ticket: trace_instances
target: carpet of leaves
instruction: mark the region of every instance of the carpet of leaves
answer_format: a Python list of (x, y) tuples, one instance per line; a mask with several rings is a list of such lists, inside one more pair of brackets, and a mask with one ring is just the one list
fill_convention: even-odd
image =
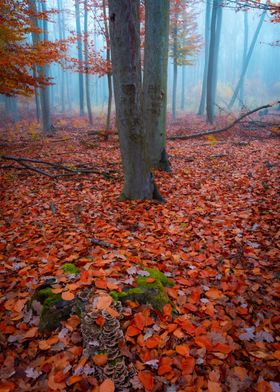
[[(75, 168), (84, 165), (112, 173), (108, 177), (95, 173), (79, 174), (69, 177), (51, 178), (32, 172), (13, 168), (1, 170), (0, 239), (0, 277), (1, 283), (0, 314), (0, 391), (110, 391), (114, 389), (109, 380), (99, 386), (91, 371), (90, 360), (84, 358), (78, 316), (71, 316), (59, 329), (49, 335), (38, 332), (38, 317), (31, 314), (27, 305), (36, 288), (51, 276), (56, 278), (55, 290), (70, 299), (86, 286), (106, 292), (121, 289), (124, 284), (134, 286), (138, 269), (146, 267), (158, 268), (174, 282), (176, 286), (166, 289), (178, 312), (174, 318), (168, 305), (161, 313), (132, 302), (128, 303), (122, 325), (130, 357), (138, 373), (139, 383), (135, 391), (255, 391), (280, 392), (280, 326), (279, 303), (280, 292), (279, 251), (279, 140), (266, 129), (256, 130), (237, 128), (214, 138), (170, 142), (168, 146), (173, 173), (156, 173), (156, 182), (167, 203), (161, 204), (150, 201), (121, 202), (117, 200), (121, 190), (122, 176), (117, 138), (113, 136), (107, 142), (98, 136), (89, 136), (82, 120), (76, 119), (69, 124), (64, 120), (57, 121), (58, 131), (55, 137), (46, 139), (36, 133), (36, 126), (23, 122), (2, 135), (2, 154), (40, 159), (51, 162), (60, 162)], [(169, 133), (191, 133), (195, 126), (200, 126), (196, 119), (186, 118), (171, 126)], [(75, 263), (81, 270), (78, 276), (63, 274), (62, 265), (67, 262)], [(93, 243), (92, 239), (106, 243), (107, 247)]]

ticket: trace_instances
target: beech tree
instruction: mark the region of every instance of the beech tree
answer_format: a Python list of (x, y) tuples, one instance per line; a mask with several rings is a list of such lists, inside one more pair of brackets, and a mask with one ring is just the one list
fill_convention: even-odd
[[(151, 170), (151, 160), (149, 154), (147, 132), (144, 125), (143, 116), (141, 70), (140, 41), (139, 0), (109, 0), (110, 37), (111, 41), (112, 63), (117, 121), (124, 174), (124, 185), (122, 195), (122, 199), (155, 199), (162, 200), (155, 183)], [(157, 57), (157, 52), (153, 54)]]
[(144, 71), (143, 92), (144, 100), (144, 125), (147, 133), (149, 154), (152, 166), (165, 171), (171, 170), (166, 151), (166, 113), (167, 91), (167, 73), (168, 51), (169, 15), (169, 0), (163, 0), (159, 2), (151, 0), (146, 0), (145, 7), (145, 38)]

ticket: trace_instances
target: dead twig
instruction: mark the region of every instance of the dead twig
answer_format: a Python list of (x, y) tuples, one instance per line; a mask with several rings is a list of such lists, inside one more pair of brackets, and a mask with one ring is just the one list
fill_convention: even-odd
[(228, 130), (238, 123), (244, 118), (250, 115), (263, 109), (269, 108), (279, 103), (280, 103), (280, 101), (270, 104), (264, 105), (262, 106), (254, 109), (250, 111), (245, 113), (231, 123), (227, 126), (223, 128), (210, 130), (201, 132), (199, 133), (188, 135), (176, 135), (168, 137), (168, 140), (185, 140), (214, 134), (226, 131)]
[(89, 241), (93, 244), (103, 247), (108, 248), (115, 248), (114, 245), (110, 244), (100, 240), (93, 238), (89, 238)]

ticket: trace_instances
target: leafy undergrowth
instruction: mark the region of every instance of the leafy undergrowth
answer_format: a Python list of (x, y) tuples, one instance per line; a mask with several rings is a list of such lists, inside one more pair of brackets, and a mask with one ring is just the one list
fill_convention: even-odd
[[(115, 388), (108, 379), (99, 386), (92, 370), (92, 359), (84, 358), (78, 315), (73, 315), (52, 333), (39, 332), (39, 316), (30, 309), (30, 300), (36, 289), (50, 278), (56, 278), (51, 289), (66, 301), (75, 298), (82, 289), (91, 288), (97, 292), (119, 291), (124, 287), (135, 287), (137, 280), (145, 268), (160, 269), (175, 285), (165, 289), (176, 310), (167, 303), (161, 312), (132, 301), (126, 303), (121, 324), (126, 339), (127, 355), (137, 371), (139, 380), (130, 390), (147, 391), (279, 391), (280, 341), (279, 298), (280, 294), (279, 247), (279, 141), (265, 129), (255, 130), (236, 128), (223, 135), (180, 142), (170, 142), (168, 146), (173, 173), (156, 173), (157, 184), (167, 203), (161, 204), (147, 201), (119, 202), (122, 178), (118, 146), (115, 136), (106, 142), (60, 120), (59, 130), (54, 138), (43, 139), (33, 126), (27, 133), (25, 124), (9, 132), (9, 142), (4, 144), (3, 154), (63, 163), (70, 168), (90, 167), (97, 169), (95, 173), (85, 173), (56, 178), (50, 178), (24, 169), (18, 170), (2, 162), (1, 178), (0, 257), (1, 262), (0, 337), (0, 391), (111, 391)], [(183, 132), (184, 121), (175, 126)], [(98, 172), (110, 172), (107, 177)]]

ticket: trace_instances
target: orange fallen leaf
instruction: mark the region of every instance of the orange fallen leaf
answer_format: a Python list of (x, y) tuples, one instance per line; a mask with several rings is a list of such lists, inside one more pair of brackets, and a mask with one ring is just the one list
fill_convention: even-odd
[(219, 299), (223, 297), (223, 293), (219, 290), (215, 288), (210, 288), (206, 293), (207, 298), (212, 299), (214, 300)]
[(26, 332), (25, 331), (24, 337), (25, 339), (29, 338), (33, 338), (38, 335), (38, 327), (33, 327), (30, 329)]
[(51, 347), (47, 341), (46, 340), (43, 340), (39, 341), (39, 348), (42, 350), (47, 350)]
[(154, 336), (150, 337), (152, 338), (147, 339), (145, 344), (147, 348), (151, 348), (149, 349), (155, 348), (159, 345), (160, 341), (160, 336), (156, 336), (158, 335)]
[(181, 344), (183, 345), (177, 345), (176, 348), (176, 352), (183, 356), (189, 356), (189, 347), (185, 344)]
[(163, 307), (163, 314), (166, 316), (171, 316), (172, 314), (172, 306), (169, 304), (165, 304)]
[(115, 387), (114, 382), (110, 379), (105, 379), (99, 387), (99, 392), (113, 392), (115, 391)]
[(67, 381), (67, 385), (70, 386), (82, 380), (84, 378), (81, 376), (71, 376)]
[(111, 304), (113, 300), (111, 296), (107, 295), (103, 295), (105, 296), (100, 296), (97, 300), (96, 304), (96, 308), (100, 310), (104, 310), (108, 308)]
[(74, 299), (75, 297), (75, 296), (72, 292), (68, 291), (64, 292), (61, 295), (62, 299), (66, 301), (70, 301)]
[(119, 312), (114, 309), (115, 308), (109, 307), (105, 310), (114, 318), (120, 317), (119, 316)]
[(154, 278), (147, 278), (146, 281), (148, 283), (153, 283), (157, 280)]
[(138, 313), (134, 316), (134, 318), (135, 326), (140, 330), (142, 331), (143, 329), (146, 325), (146, 318), (144, 314), (140, 312)]
[(245, 368), (237, 366), (235, 366), (233, 370), (234, 370), (235, 376), (236, 374), (241, 381), (242, 381), (248, 376), (247, 371)]
[(107, 284), (106, 280), (102, 279), (97, 279), (93, 281), (95, 282), (94, 283), (97, 288), (102, 289), (107, 289)]
[(126, 334), (131, 337), (139, 335), (141, 332), (142, 331), (134, 326), (129, 326), (127, 329)]
[(195, 360), (192, 356), (188, 357), (182, 361), (182, 371), (184, 375), (188, 375), (193, 373), (195, 365)]
[(148, 391), (152, 391), (154, 385), (152, 373), (149, 371), (141, 371), (138, 373), (138, 377), (141, 382), (146, 390)]
[(92, 357), (94, 364), (95, 362), (95, 365), (99, 366), (103, 366), (107, 364), (108, 360), (108, 356), (105, 354), (98, 354), (94, 356), (93, 355), (93, 359)]
[(221, 384), (213, 381), (208, 381), (208, 392), (222, 392), (222, 389)]

